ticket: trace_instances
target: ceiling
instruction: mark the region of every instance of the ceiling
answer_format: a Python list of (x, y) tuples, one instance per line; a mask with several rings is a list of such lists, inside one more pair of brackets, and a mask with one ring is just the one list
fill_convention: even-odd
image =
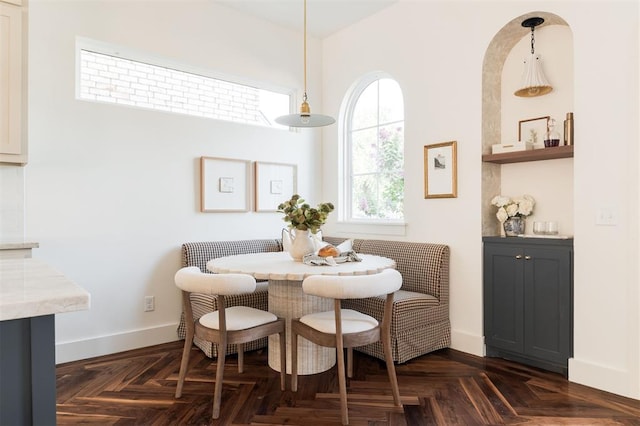
[[(383, 9), (399, 0), (307, 0), (307, 31), (308, 35), (319, 38), (323, 38)], [(302, 32), (304, 19), (304, 5), (303, 0), (212, 0), (220, 4), (294, 30)]]

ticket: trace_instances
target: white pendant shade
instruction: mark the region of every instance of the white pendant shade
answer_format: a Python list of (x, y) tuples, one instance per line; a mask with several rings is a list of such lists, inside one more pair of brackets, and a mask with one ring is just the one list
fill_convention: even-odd
[(544, 95), (552, 91), (552, 87), (547, 80), (542, 70), (540, 55), (533, 53), (525, 62), (525, 69), (523, 74), (521, 88), (513, 93), (517, 96), (524, 97), (534, 97)]
[(534, 97), (544, 95), (552, 91), (552, 87), (547, 80), (543, 72), (539, 55), (536, 55), (534, 50), (535, 40), (534, 35), (535, 27), (544, 23), (544, 19), (540, 17), (531, 17), (522, 21), (522, 26), (531, 29), (531, 54), (528, 60), (525, 58), (525, 68), (522, 79), (521, 88), (514, 92), (515, 95), (521, 97)]
[(297, 114), (292, 114), (278, 117), (274, 120), (279, 124), (291, 127), (317, 127), (326, 126), (334, 123), (335, 119), (329, 116), (318, 114), (307, 114), (299, 113)]
[(329, 116), (318, 114), (311, 114), (309, 105), (307, 101), (306, 91), (303, 96), (303, 102), (300, 108), (300, 113), (281, 116), (275, 119), (276, 123), (291, 127), (320, 127), (329, 125), (334, 123), (335, 119)]

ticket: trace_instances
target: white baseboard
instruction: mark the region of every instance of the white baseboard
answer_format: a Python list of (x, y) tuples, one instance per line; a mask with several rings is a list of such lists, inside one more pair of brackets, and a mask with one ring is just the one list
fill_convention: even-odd
[(640, 399), (640, 395), (637, 386), (633, 386), (633, 374), (626, 370), (614, 369), (609, 366), (601, 365), (573, 358), (569, 358), (569, 381), (587, 386), (612, 393), (634, 399)]
[[(135, 330), (123, 333), (82, 340), (56, 343), (56, 364), (85, 359), (170, 342), (178, 340), (177, 331), (178, 323), (172, 323), (152, 328)], [(484, 337), (452, 330), (452, 339), (451, 348), (463, 352), (479, 356), (484, 356)]]
[(145, 329), (140, 329), (122, 333), (76, 341), (56, 343), (56, 364), (86, 359), (159, 344), (166, 343), (178, 340), (177, 332), (178, 322)]
[(463, 352), (482, 357), (484, 356), (484, 337), (482, 336), (471, 334), (454, 330), (451, 330), (451, 348)]

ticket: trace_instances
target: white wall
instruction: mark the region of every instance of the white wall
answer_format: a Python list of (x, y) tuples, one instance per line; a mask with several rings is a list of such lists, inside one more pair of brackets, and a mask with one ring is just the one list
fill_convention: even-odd
[[(575, 58), (575, 97), (576, 113), (584, 124), (576, 128), (576, 155), (574, 165), (574, 210), (576, 243), (575, 302), (575, 354), (570, 366), (571, 380), (640, 399), (640, 322), (638, 252), (638, 192), (639, 119), (638, 100), (638, 2), (582, 4), (575, 12), (567, 15), (574, 34)], [(600, 208), (611, 209), (617, 216), (617, 226), (595, 226), (595, 215)], [(593, 31), (603, 22), (617, 22), (606, 27), (606, 31)], [(595, 58), (607, 67), (593, 67)]]
[(10, 166), (0, 165), (0, 243), (7, 243), (24, 242), (24, 168), (15, 166)]
[[(324, 100), (327, 113), (337, 114), (344, 95), (357, 78), (373, 70), (385, 71), (398, 81), (403, 90), (405, 105), (405, 218), (407, 225), (406, 236), (400, 237), (410, 241), (446, 242), (451, 248), (451, 277), (450, 310), (453, 347), (482, 356), (482, 304), (480, 237), (480, 190), (479, 159), (481, 155), (480, 129), (481, 107), (480, 90), (482, 61), (485, 47), (473, 48), (483, 31), (490, 34), (490, 30), (477, 28), (477, 17), (444, 4), (401, 2), (324, 40), (323, 55), (325, 70)], [(424, 145), (457, 140), (458, 162), (458, 199), (424, 200), (423, 155)], [(338, 183), (334, 173), (329, 172), (339, 153), (337, 135), (324, 135), (325, 199), (336, 199)]]
[[(172, 276), (180, 266), (180, 244), (192, 241), (279, 237), (283, 223), (278, 213), (199, 213), (199, 156), (206, 156), (298, 164), (300, 193), (311, 202), (319, 202), (321, 181), (309, 177), (319, 175), (321, 130), (294, 132), (75, 100), (75, 41), (78, 36), (111, 43), (195, 68), (297, 90), (302, 87), (302, 63), (301, 34), (248, 18), (233, 10), (205, 2), (73, 1), (35, 1), (30, 2), (30, 93), (29, 102), (30, 162), (24, 169), (26, 184), (26, 239), (41, 243), (33, 254), (60, 270), (91, 293), (91, 310), (56, 317), (57, 363), (178, 339), (175, 332), (180, 313), (180, 300)], [(319, 85), (321, 64), (319, 42), (310, 39), (310, 93)], [(155, 295), (156, 311), (143, 313), (143, 296)], [(313, 107), (321, 109), (321, 92), (313, 95)]]
[[(575, 274), (574, 357), (570, 362), (569, 380), (640, 399), (638, 235), (638, 8), (637, 2), (572, 2), (402, 1), (324, 40), (323, 48), (325, 112), (337, 115), (345, 92), (358, 77), (373, 70), (386, 71), (398, 80), (404, 91), (406, 119), (405, 148), (407, 240), (441, 242), (451, 245), (451, 294), (452, 348), (480, 355), (483, 353), (481, 207), (481, 174), (482, 64), (485, 51), (495, 34), (512, 19), (533, 11), (547, 11), (563, 18), (569, 25), (573, 38), (574, 89), (576, 153), (573, 161), (573, 168), (565, 167), (553, 177), (574, 181), (565, 188), (574, 188), (572, 203), (562, 205), (574, 210), (561, 220), (551, 208), (544, 219), (567, 222), (561, 232), (575, 233)], [(426, 201), (423, 197), (423, 145), (452, 140), (458, 141), (458, 198)], [(339, 183), (333, 169), (340, 155), (337, 133), (324, 134), (325, 199), (337, 198)], [(595, 214), (600, 207), (609, 207), (617, 213), (618, 226), (595, 226)], [(524, 165), (527, 184), (534, 187), (536, 163)], [(542, 41), (537, 47), (544, 52)]]

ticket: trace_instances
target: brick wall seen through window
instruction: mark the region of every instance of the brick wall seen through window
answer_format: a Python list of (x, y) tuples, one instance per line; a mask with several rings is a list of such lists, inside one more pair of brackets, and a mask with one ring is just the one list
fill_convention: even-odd
[(80, 99), (118, 104), (230, 121), (282, 128), (274, 122), (275, 117), (289, 113), (290, 99), (288, 95), (187, 72), (81, 49), (80, 54)]

